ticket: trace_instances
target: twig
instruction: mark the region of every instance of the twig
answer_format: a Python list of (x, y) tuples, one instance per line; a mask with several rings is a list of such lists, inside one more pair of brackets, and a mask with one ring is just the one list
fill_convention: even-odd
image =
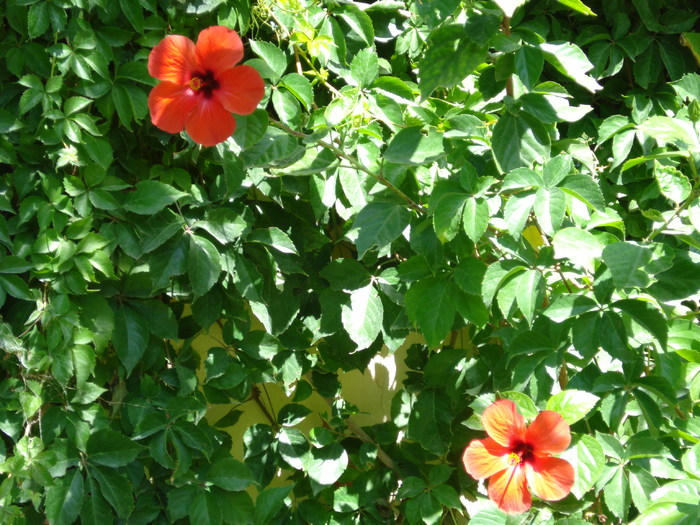
[[(314, 141), (319, 145), (331, 151), (339, 157), (350, 163), (354, 169), (361, 171), (375, 179), (407, 203), (409, 207), (419, 213), (424, 214), (428, 211), (421, 205), (417, 203), (389, 181), (385, 177), (366, 168), (354, 157), (347, 154), (333, 144), (320, 139)], [(303, 138), (307, 138), (309, 135), (295, 130), (276, 120), (270, 118), (270, 123), (274, 126), (296, 137)]]
[(265, 405), (262, 402), (260, 398), (260, 390), (257, 386), (253, 386), (251, 394), (251, 398), (258, 406), (264, 414), (273, 427), (277, 426), (277, 422), (272, 416)]

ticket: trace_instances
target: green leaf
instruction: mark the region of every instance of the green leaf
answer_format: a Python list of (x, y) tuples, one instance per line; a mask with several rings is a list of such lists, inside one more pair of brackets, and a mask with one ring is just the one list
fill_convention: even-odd
[(121, 362), (126, 369), (128, 376), (141, 359), (148, 343), (150, 331), (145, 318), (132, 309), (127, 306), (122, 306), (116, 310), (114, 320), (113, 346)]
[(367, 46), (372, 47), (374, 43), (374, 39), (375, 35), (372, 20), (367, 14), (354, 5), (344, 5), (338, 12), (340, 17), (360, 38)]
[(615, 472), (611, 479), (607, 482), (604, 494), (605, 503), (615, 516), (625, 521), (631, 502), (631, 497), (629, 489), (629, 484), (623, 468), (621, 467), (613, 467)]
[(131, 486), (127, 478), (112, 469), (96, 466), (92, 466), (89, 470), (89, 474), (96, 479), (100, 487), (100, 491), (104, 497), (115, 510), (117, 514), (120, 518), (125, 519), (130, 515), (134, 507), (134, 499)]
[(247, 466), (243, 463), (233, 458), (227, 457), (216, 461), (205, 475), (205, 480), (227, 491), (241, 491), (251, 486), (253, 479)]
[(635, 299), (624, 299), (612, 303), (612, 306), (631, 316), (633, 320), (643, 328), (660, 344), (662, 349), (666, 348), (668, 337), (668, 325), (663, 315), (651, 302)]
[(532, 325), (535, 313), (542, 303), (544, 298), (545, 288), (545, 282), (541, 273), (537, 270), (527, 270), (516, 277), (517, 283), (516, 287), (517, 291), (517, 296), (516, 298), (518, 306), (529, 325)]
[(697, 504), (663, 502), (659, 503), (655, 503), (650, 506), (634, 520), (629, 525), (693, 525), (697, 522), (698, 508)]
[(299, 103), (291, 93), (279, 89), (273, 91), (271, 99), (273, 104), (274, 109), (282, 122), (295, 127), (301, 114)]
[(303, 471), (306, 457), (309, 452), (309, 445), (305, 436), (299, 430), (292, 428), (286, 428), (282, 427), (278, 434), (278, 453), (292, 468)]
[(592, 273), (595, 269), (596, 260), (599, 259), (603, 251), (604, 246), (594, 235), (587, 231), (573, 227), (569, 227), (561, 230), (556, 233), (552, 241), (554, 249), (555, 257), (559, 258), (568, 259), (569, 263), (580, 266)]
[(610, 268), (615, 286), (619, 289), (634, 287), (647, 288), (653, 281), (652, 274), (647, 267), (651, 264), (653, 255), (652, 250), (648, 247), (631, 242), (616, 242), (605, 247), (602, 252), (603, 261)]
[(493, 154), (502, 172), (508, 172), (520, 167), (530, 167), (536, 163), (543, 163), (549, 158), (550, 144), (550, 137), (545, 127), (536, 119), (524, 113), (517, 116), (507, 113), (501, 117), (493, 128), (492, 145)]
[(426, 20), (431, 27), (437, 25), (451, 15), (459, 5), (459, 0), (416, 0), (415, 5), (418, 11), (419, 16)]
[(605, 465), (605, 454), (602, 446), (594, 437), (587, 435), (574, 435), (572, 445), (559, 456), (566, 460), (573, 466), (575, 473), (574, 484), (572, 487), (572, 493), (579, 499), (583, 498), (584, 494), (590, 490), (599, 479)]
[(600, 125), (598, 131), (598, 142), (600, 145), (616, 134), (626, 128), (631, 126), (628, 116), (618, 115), (613, 115), (606, 118)]
[(557, 412), (561, 415), (568, 424), (572, 425), (587, 415), (593, 408), (600, 398), (593, 394), (579, 390), (566, 390), (553, 395), (547, 402), (546, 409)]
[(189, 251), (187, 261), (187, 272), (195, 297), (201, 296), (208, 292), (217, 281), (222, 270), (220, 255), (216, 248), (210, 241), (203, 237), (195, 235), (191, 235), (189, 245)]
[[(280, 84), (283, 86), (302, 103), (307, 110), (312, 108), (314, 101), (314, 93), (311, 83), (303, 76), (297, 73), (289, 73), (282, 78)], [(262, 110), (258, 110), (262, 113), (266, 113)]]
[(130, 193), (124, 204), (124, 208), (132, 212), (143, 215), (150, 215), (154, 214), (186, 195), (186, 194), (167, 184), (152, 180), (147, 180), (136, 183), (136, 190)]
[(92, 478), (88, 478), (90, 487), (90, 493), (85, 496), (80, 514), (81, 525), (103, 525), (113, 518), (113, 512), (105, 498), (101, 494), (95, 482)]
[(655, 162), (654, 174), (662, 194), (676, 204), (679, 204), (686, 200), (691, 194), (691, 185), (688, 178), (677, 169), (670, 166), (663, 166), (657, 162)]
[(596, 16), (596, 14), (580, 0), (558, 0), (558, 2), (580, 13), (585, 15)]
[(668, 143), (675, 144), (685, 149), (689, 149), (693, 151), (700, 151), (700, 140), (691, 122), (687, 120), (673, 117), (663, 116), (653, 116), (648, 119), (638, 126), (640, 130), (664, 144)]
[(406, 314), (413, 324), (417, 326), (425, 337), (428, 345), (433, 348), (437, 347), (448, 334), (452, 327), (456, 310), (452, 295), (451, 282), (443, 275), (437, 277), (431, 276), (414, 283), (405, 295)]
[(385, 160), (399, 164), (419, 165), (429, 163), (435, 161), (444, 154), (443, 139), (443, 135), (432, 128), (424, 135), (420, 126), (415, 126), (400, 130), (391, 140), (384, 154)]
[(297, 403), (290, 403), (283, 406), (280, 410), (278, 414), (277, 420), (280, 425), (287, 427), (292, 427), (297, 425), (303, 421), (311, 412), (311, 410), (305, 406)]
[(113, 151), (109, 142), (105, 139), (93, 137), (89, 135), (83, 135), (82, 140), (82, 145), (85, 149), (89, 158), (100, 166), (105, 170), (109, 168), (113, 160)]
[(438, 87), (451, 87), (462, 82), (478, 66), (486, 59), (487, 49), (469, 39), (468, 35), (463, 25), (455, 24), (450, 24), (442, 26), (431, 32), (425, 53), (419, 64), (419, 83), (422, 98), (426, 98)]
[(138, 33), (144, 33), (144, 20), (142, 8), (138, 0), (118, 0), (122, 11), (127, 19)]
[(320, 275), (329, 282), (332, 289), (340, 291), (345, 291), (356, 290), (370, 285), (370, 281), (371, 275), (363, 265), (354, 259), (346, 258), (332, 260), (326, 267), (321, 270)]
[(114, 468), (121, 467), (131, 463), (143, 449), (143, 447), (122, 434), (113, 430), (107, 428), (103, 428), (92, 433), (88, 439), (86, 449), (89, 462)]
[(272, 80), (276, 83), (285, 72), (287, 65), (287, 60), (280, 48), (269, 42), (250, 40), (249, 43), (251, 48), (256, 55), (263, 59), (275, 76)]
[(605, 209), (605, 201), (601, 190), (597, 183), (590, 177), (586, 175), (573, 174), (567, 177), (563, 180), (560, 187), (562, 191), (572, 196), (578, 200), (584, 203), (591, 208), (601, 211)]
[(375, 246), (380, 250), (389, 245), (399, 236), (410, 222), (410, 213), (404, 205), (387, 202), (371, 202), (358, 213), (353, 226), (353, 230), (357, 230), (357, 237), (355, 242), (360, 260), (368, 250)]
[(650, 498), (652, 493), (659, 487), (659, 484), (651, 474), (642, 468), (635, 466), (631, 466), (629, 470), (629, 481), (632, 500), (637, 508), (642, 511), (649, 507), (652, 502)]
[(269, 228), (260, 228), (252, 231), (246, 238), (246, 242), (257, 242), (271, 247), (283, 253), (299, 255), (296, 248), (288, 235), (278, 228), (276, 227), (271, 227)]
[(77, 469), (73, 469), (65, 477), (56, 479), (53, 485), (47, 488), (46, 492), (45, 507), (46, 517), (52, 525), (69, 525), (74, 522), (80, 512), (85, 494), (83, 478), (81, 472)]
[(278, 512), (283, 508), (284, 502), (293, 487), (292, 485), (266, 488), (258, 494), (255, 504), (255, 525), (265, 525), (269, 524)]
[(662, 69), (662, 62), (658, 46), (656, 42), (652, 42), (640, 55), (636, 57), (633, 68), (634, 78), (637, 83), (645, 89), (647, 89), (658, 81), (659, 77), (659, 73)]
[(346, 470), (348, 465), (348, 456), (346, 450), (338, 443), (334, 443), (320, 448), (312, 448), (310, 452), (303, 458), (304, 467), (310, 479), (322, 486), (328, 486), (334, 484)]
[(49, 9), (49, 3), (45, 1), (41, 1), (32, 4), (29, 9), (27, 17), (28, 33), (30, 38), (35, 38), (44, 34), (48, 29), (50, 24)]
[(165, 288), (168, 284), (171, 277), (184, 274), (186, 271), (186, 266), (188, 250), (188, 245), (185, 236), (180, 236), (176, 241), (167, 243), (151, 253), (149, 260), (149, 274), (153, 282), (153, 290), (159, 290)]
[(426, 450), (440, 456), (447, 452), (452, 436), (451, 424), (454, 416), (448, 397), (439, 389), (425, 389), (420, 392), (411, 410), (408, 423), (407, 434), (409, 438), (418, 442)]
[(352, 77), (361, 88), (369, 87), (374, 81), (378, 74), (378, 58), (376, 52), (370, 48), (366, 48), (359, 51), (354, 57), (350, 65), (350, 69)]
[(236, 124), (236, 128), (232, 138), (234, 143), (239, 146), (242, 150), (247, 150), (259, 142), (263, 137), (268, 128), (269, 116), (265, 110), (259, 109), (248, 115), (235, 115)]
[(433, 220), (434, 230), (441, 242), (449, 242), (457, 235), (462, 217), (465, 212), (463, 208), (468, 198), (468, 196), (462, 187), (457, 184), (449, 181), (437, 183), (430, 197), (430, 208)]
[(0, 275), (0, 289), (4, 289), (10, 296), (27, 301), (34, 301), (35, 298), (30, 289), (21, 277), (14, 275)]
[(487, 230), (490, 218), (490, 210), (487, 202), (481, 199), (471, 197), (466, 200), (462, 217), (463, 228), (468, 237), (476, 244)]
[(504, 208), (504, 219), (508, 228), (508, 232), (517, 239), (521, 234), (526, 224), (532, 210), (536, 202), (536, 194), (514, 195), (508, 199)]
[(558, 296), (543, 313), (546, 316), (558, 323), (560, 323), (570, 318), (575, 317), (598, 308), (598, 304), (593, 298), (586, 295), (581, 295), (567, 294)]
[(602, 89), (602, 86), (585, 73), (593, 69), (593, 65), (588, 59), (583, 51), (577, 45), (570, 43), (542, 43), (538, 45), (544, 54), (546, 60), (552, 64), (557, 70), (591, 92), (595, 92)]
[(210, 525), (220, 525), (223, 521), (223, 513), (218, 497), (208, 490), (203, 489), (195, 492), (192, 498), (189, 508), (189, 516), (192, 523), (198, 523)]
[(357, 344), (357, 351), (369, 347), (375, 340), (381, 329), (384, 314), (382, 304), (377, 291), (372, 284), (352, 291), (350, 295), (350, 306), (344, 305), (341, 306), (341, 317), (343, 326), (352, 340)]
[(566, 201), (564, 193), (560, 188), (550, 188), (552, 189), (539, 188), (535, 196), (534, 209), (535, 214), (543, 232), (551, 236), (557, 232), (563, 221), (566, 209)]
[(544, 56), (540, 49), (530, 46), (524, 45), (517, 50), (514, 55), (515, 67), (515, 72), (518, 76), (521, 82), (528, 88), (532, 88), (538, 81), (543, 69), (544, 63)]

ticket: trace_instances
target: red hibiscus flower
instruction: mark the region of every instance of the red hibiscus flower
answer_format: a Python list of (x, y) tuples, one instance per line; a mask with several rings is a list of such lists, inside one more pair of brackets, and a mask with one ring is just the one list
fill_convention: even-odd
[(550, 456), (562, 452), (569, 446), (571, 439), (569, 426), (558, 412), (542, 411), (527, 429), (523, 418), (517, 411), (516, 406), (511, 400), (499, 400), (485, 409), (482, 416), (482, 423), (489, 437), (470, 442), (463, 455), (463, 463), (467, 472), (476, 479), (490, 478), (488, 486), (489, 497), (506, 513), (523, 513), (531, 507), (530, 489), (540, 499), (553, 501), (559, 500), (568, 495), (574, 482), (574, 469), (566, 460)]
[(149, 55), (148, 66), (149, 74), (162, 81), (149, 93), (148, 102), (152, 121), (158, 128), (171, 133), (179, 133), (184, 129), (195, 142), (205, 146), (212, 146), (225, 140), (235, 131), (235, 120), (231, 113), (243, 115), (252, 113), (264, 95), (264, 83), (257, 70), (250, 66), (236, 65), (243, 57), (243, 46), (240, 38), (236, 32), (223, 26), (212, 26), (200, 32), (196, 45), (188, 38), (178, 35), (169, 35), (153, 48)]

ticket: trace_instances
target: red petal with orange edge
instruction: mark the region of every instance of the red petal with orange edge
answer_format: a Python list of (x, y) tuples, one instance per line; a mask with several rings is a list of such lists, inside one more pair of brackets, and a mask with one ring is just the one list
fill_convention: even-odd
[(527, 429), (526, 440), (535, 454), (557, 454), (564, 451), (569, 445), (571, 441), (570, 428), (569, 426), (559, 413), (551, 411), (542, 411)]
[(180, 35), (170, 35), (165, 38), (150, 51), (148, 62), (148, 70), (150, 75), (160, 80), (182, 85), (188, 84), (192, 73), (197, 66), (195, 51), (195, 45), (190, 39)]
[(523, 470), (520, 466), (515, 466), (491, 476), (488, 486), (488, 492), (490, 499), (496, 503), (500, 509), (507, 513), (522, 513), (528, 510), (531, 505), (531, 496), (527, 488), (527, 482), (525, 474)]
[(549, 457), (536, 457), (534, 461), (530, 462), (526, 467), (526, 476), (532, 490), (535, 495), (544, 500), (553, 501), (560, 500), (568, 495), (574, 482), (575, 476), (573, 467), (565, 460), (559, 458)]
[(235, 114), (246, 115), (253, 112), (264, 96), (265, 90), (265, 85), (263, 80), (257, 70), (250, 66), (242, 65), (229, 69), (216, 77), (220, 87), (213, 92), (214, 98), (227, 110)]
[(495, 402), (485, 409), (481, 418), (482, 423), (488, 435), (501, 445), (507, 447), (511, 446), (514, 440), (525, 440), (525, 423), (523, 418), (517, 411), (516, 404), (509, 400), (500, 400)]
[(198, 105), (194, 109), (187, 120), (186, 129), (192, 140), (204, 146), (212, 146), (224, 141), (232, 135), (235, 129), (235, 121), (231, 113), (227, 111), (217, 102), (213, 98), (209, 99), (201, 98)]
[(491, 476), (496, 473), (509, 468), (508, 457), (508, 449), (499, 445), (492, 438), (488, 438), (481, 440), (473, 440), (464, 451), (462, 459), (465, 469), (470, 475), (476, 479), (483, 479)]
[(190, 114), (197, 103), (197, 96), (188, 87), (175, 84), (168, 82), (162, 82), (153, 88), (148, 97), (148, 105), (152, 121), (154, 125), (164, 131), (171, 133), (177, 133), (183, 130)]
[(217, 75), (237, 64), (243, 57), (243, 45), (241, 39), (235, 31), (223, 26), (213, 26), (200, 31), (196, 45), (196, 53), (198, 62), (200, 66), (204, 71), (209, 70)]

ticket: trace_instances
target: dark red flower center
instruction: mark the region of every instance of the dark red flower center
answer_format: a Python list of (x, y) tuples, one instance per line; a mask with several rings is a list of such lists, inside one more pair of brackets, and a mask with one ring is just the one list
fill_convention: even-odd
[(513, 463), (517, 457), (518, 461), (514, 462), (516, 463), (526, 463), (531, 462), (534, 458), (534, 454), (531, 447), (528, 443), (521, 441), (515, 441), (510, 448), (510, 452), (509, 456), (511, 459), (511, 463)]
[(209, 70), (202, 73), (198, 72), (193, 75), (189, 82), (189, 87), (193, 90), (201, 94), (207, 99), (211, 97), (213, 91), (219, 87), (219, 83), (216, 79), (213, 72)]

